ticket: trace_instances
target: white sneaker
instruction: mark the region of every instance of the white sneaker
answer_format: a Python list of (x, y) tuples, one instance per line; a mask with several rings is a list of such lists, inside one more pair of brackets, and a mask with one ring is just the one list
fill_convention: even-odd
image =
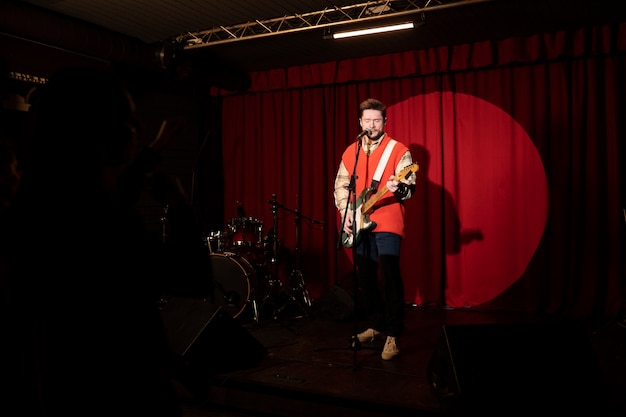
[(363, 332), (358, 334), (357, 337), (360, 343), (368, 342), (373, 342), (375, 338), (375, 336), (380, 335), (380, 332), (372, 328), (369, 328)]
[(383, 360), (389, 360), (398, 355), (399, 354), (399, 350), (396, 344), (396, 338), (391, 336), (388, 336), (383, 350), (381, 356)]

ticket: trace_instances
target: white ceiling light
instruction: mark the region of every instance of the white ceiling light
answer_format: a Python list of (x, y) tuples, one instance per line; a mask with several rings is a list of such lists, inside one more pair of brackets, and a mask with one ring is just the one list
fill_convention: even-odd
[(404, 23), (386, 26), (357, 30), (341, 32), (333, 33), (332, 36), (333, 39), (340, 39), (350, 37), (361, 36), (365, 35), (382, 33), (401, 30), (411, 29), (415, 28), (415, 24), (411, 22)]

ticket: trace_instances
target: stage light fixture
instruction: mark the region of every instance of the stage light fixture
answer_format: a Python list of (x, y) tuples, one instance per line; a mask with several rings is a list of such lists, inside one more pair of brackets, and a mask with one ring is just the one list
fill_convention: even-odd
[(333, 33), (332, 36), (333, 39), (340, 39), (350, 37), (361, 36), (365, 35), (382, 33), (401, 30), (411, 29), (415, 28), (414, 22), (407, 22), (403, 23), (385, 26), (370, 28), (348, 31)]

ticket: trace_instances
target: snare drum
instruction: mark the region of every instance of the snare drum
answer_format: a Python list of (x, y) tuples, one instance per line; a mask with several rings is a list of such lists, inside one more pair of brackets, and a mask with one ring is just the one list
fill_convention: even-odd
[(227, 225), (229, 237), (228, 242), (228, 248), (233, 251), (237, 248), (262, 248), (262, 237), (263, 223), (256, 218), (248, 217), (243, 217), (239, 218), (232, 218)]
[(208, 236), (205, 237), (205, 244), (209, 250), (210, 254), (216, 253), (220, 253), (224, 252), (224, 245), (226, 238), (225, 234), (220, 231), (210, 231)]

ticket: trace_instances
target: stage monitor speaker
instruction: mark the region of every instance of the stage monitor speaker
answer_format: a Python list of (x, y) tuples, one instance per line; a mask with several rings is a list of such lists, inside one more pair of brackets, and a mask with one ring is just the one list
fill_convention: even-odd
[(318, 312), (327, 319), (339, 321), (349, 320), (354, 317), (354, 310), (355, 308), (353, 295), (339, 285), (333, 285), (328, 292), (323, 295), (318, 299), (316, 304)]
[(208, 375), (217, 373), (254, 367), (267, 354), (267, 349), (229, 314), (219, 306), (201, 298), (173, 297), (165, 302), (161, 310), (164, 325), (171, 347), (175, 354), (179, 356), (182, 366), (188, 373)]
[(436, 348), (428, 365), (428, 379), (440, 401), (442, 408), (451, 413), (465, 414), (471, 412), (492, 415), (531, 415), (541, 411), (568, 412), (599, 412), (607, 405), (606, 382), (594, 352), (590, 339), (582, 325), (573, 319), (548, 323), (480, 324), (468, 325), (444, 325)]

